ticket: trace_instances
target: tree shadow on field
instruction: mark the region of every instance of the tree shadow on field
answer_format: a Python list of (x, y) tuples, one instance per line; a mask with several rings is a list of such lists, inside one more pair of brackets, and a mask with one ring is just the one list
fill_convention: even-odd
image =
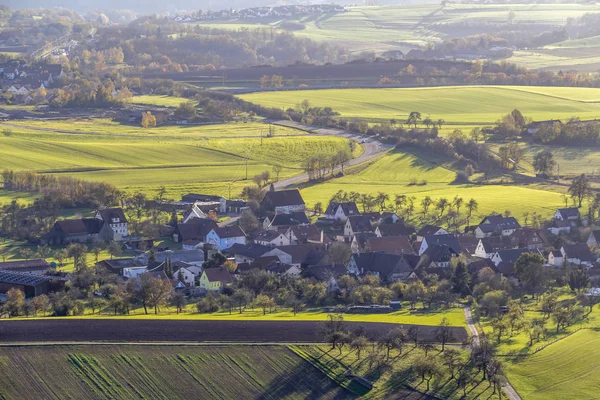
[(261, 394), (256, 397), (257, 400), (264, 400), (301, 397), (307, 399), (320, 399), (325, 397), (333, 399), (354, 399), (358, 397), (347, 390), (340, 386), (307, 361), (304, 361), (294, 368), (286, 372), (264, 386)]

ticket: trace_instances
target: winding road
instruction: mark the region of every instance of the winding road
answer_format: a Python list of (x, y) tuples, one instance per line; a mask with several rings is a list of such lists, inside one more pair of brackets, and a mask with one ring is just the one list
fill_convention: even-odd
[[(465, 316), (468, 329), (471, 335), (473, 345), (479, 345), (480, 342), (479, 333), (477, 329), (473, 320), (471, 309), (469, 306), (463, 306)], [(511, 400), (522, 400), (520, 396), (512, 386), (508, 380), (503, 380), (502, 387), (507, 397)]]
[[(330, 136), (343, 137), (363, 144), (365, 149), (362, 155), (349, 161), (345, 164), (345, 168), (363, 163), (372, 159), (384, 153), (393, 148), (392, 145), (384, 144), (377, 140), (357, 134), (339, 129), (315, 127), (297, 123), (292, 121), (275, 121), (273, 124), (302, 130), (318, 136)], [(309, 179), (307, 174), (302, 174), (274, 183), (275, 189), (282, 189), (291, 186), (296, 185)], [(341, 166), (334, 169), (334, 174), (342, 170)]]

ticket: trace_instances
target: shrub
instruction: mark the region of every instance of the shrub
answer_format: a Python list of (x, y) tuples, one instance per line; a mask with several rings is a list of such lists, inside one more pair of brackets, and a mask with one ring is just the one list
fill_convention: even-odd
[(197, 309), (199, 313), (213, 313), (219, 311), (219, 306), (216, 300), (214, 297), (209, 295), (202, 299), (197, 303)]
[(455, 178), (454, 183), (461, 183), (459, 184), (469, 183), (469, 177), (465, 172), (461, 171), (460, 171), (456, 173), (456, 177)]

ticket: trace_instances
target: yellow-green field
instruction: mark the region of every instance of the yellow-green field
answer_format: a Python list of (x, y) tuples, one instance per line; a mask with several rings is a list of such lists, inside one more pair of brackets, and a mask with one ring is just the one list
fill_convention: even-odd
[(400, 123), (405, 122), (411, 111), (419, 111), (423, 119), (429, 116), (432, 120), (443, 119), (450, 124), (479, 126), (492, 124), (515, 108), (534, 120), (565, 119), (575, 116), (585, 119), (592, 119), (600, 117), (600, 89), (574, 88), (492, 86), (463, 86), (459, 87), (441, 87), (397, 89), (393, 88), (371, 89), (343, 89), (269, 92), (248, 94), (239, 96), (245, 100), (273, 107), (294, 107), (307, 98), (313, 106), (332, 108), (346, 118), (363, 118), (373, 121), (396, 119)]
[[(263, 315), (262, 309), (246, 310), (241, 314), (235, 309), (232, 313), (226, 312), (220, 312), (208, 314), (198, 314), (195, 304), (189, 304), (183, 312), (177, 313), (175, 309), (163, 309), (160, 314), (156, 315), (152, 313), (145, 315), (143, 308), (132, 309), (130, 315), (112, 315), (112, 311), (108, 308), (100, 315), (96, 309), (96, 314), (92, 314), (92, 310), (88, 308), (85, 315), (72, 317), (38, 317), (43, 319), (54, 318), (61, 319), (68, 318), (81, 319), (79, 318), (128, 319), (195, 320), (242, 320), (265, 321), (294, 321), (298, 320), (309, 321), (326, 321), (329, 315), (321, 309), (311, 309), (299, 312), (295, 315), (289, 310), (279, 310)], [(431, 311), (424, 311), (420, 309), (413, 311), (409, 310), (410, 305), (405, 301), (403, 310), (387, 314), (344, 314), (344, 320), (352, 322), (375, 322), (405, 324), (413, 324), (429, 326), (438, 326), (443, 318), (447, 319), (451, 326), (465, 326), (465, 319), (462, 307)], [(20, 319), (32, 319), (23, 317)]]
[(447, 3), (440, 5), (439, 2), (427, 1), (416, 4), (400, 1), (399, 4), (383, 6), (359, 7), (348, 7), (346, 12), (298, 18), (290, 18), (254, 21), (250, 20), (208, 21), (197, 25), (222, 29), (259, 28), (269, 28), (284, 29), (283, 22), (290, 21), (302, 22), (306, 29), (293, 31), (294, 35), (305, 37), (318, 41), (335, 42), (342, 44), (354, 52), (398, 50), (406, 51), (412, 47), (441, 42), (442, 40), (481, 33), (489, 26), (507, 24), (511, 12), (513, 24), (520, 30), (522, 25), (529, 27), (548, 30), (557, 29), (563, 26), (568, 18), (577, 18), (587, 13), (600, 11), (600, 7), (595, 3), (583, 4), (471, 4)]
[[(348, 192), (355, 191), (375, 195), (379, 192), (387, 193), (391, 199), (390, 206), (396, 193), (415, 197), (416, 213), (421, 209), (420, 202), (426, 195), (435, 200), (443, 196), (449, 200), (458, 195), (467, 201), (473, 197), (479, 204), (479, 209), (475, 216), (485, 215), (495, 211), (500, 213), (509, 210), (518, 218), (525, 212), (534, 212), (549, 216), (559, 207), (564, 205), (561, 193), (546, 190), (540, 187), (532, 187), (508, 185), (462, 185), (453, 184), (455, 173), (438, 164), (426, 160), (411, 153), (393, 152), (386, 155), (359, 173), (328, 181), (322, 184), (305, 187), (301, 192), (310, 207), (317, 202), (327, 204), (332, 195), (341, 190)], [(418, 181), (425, 180), (427, 185), (410, 185), (413, 179)]]
[[(272, 171), (274, 165), (282, 166), (281, 179), (300, 173), (300, 164), (303, 159), (318, 152), (331, 154), (348, 147), (348, 140), (343, 138), (311, 136), (292, 128), (276, 127), (274, 138), (259, 138), (261, 131), (266, 134), (269, 126), (260, 123), (181, 127), (168, 127), (145, 130), (141, 128), (120, 125), (108, 120), (84, 120), (80, 121), (27, 122), (27, 125), (14, 124), (6, 127), (12, 130), (12, 136), (0, 136), (0, 169), (31, 170), (41, 173), (67, 174), (83, 179), (109, 182), (127, 191), (139, 190), (152, 195), (159, 186), (165, 186), (173, 197), (195, 190), (208, 191), (215, 194), (228, 195), (237, 196), (243, 186), (250, 184), (252, 177), (266, 170)], [(357, 145), (355, 155), (359, 155), (363, 148)]]
[(507, 376), (511, 383), (523, 399), (540, 400), (550, 400), (575, 399), (582, 400), (598, 398), (598, 387), (600, 387), (600, 364), (597, 360), (600, 356), (600, 332), (593, 330), (582, 330), (548, 347), (534, 355), (520, 358), (505, 364)]

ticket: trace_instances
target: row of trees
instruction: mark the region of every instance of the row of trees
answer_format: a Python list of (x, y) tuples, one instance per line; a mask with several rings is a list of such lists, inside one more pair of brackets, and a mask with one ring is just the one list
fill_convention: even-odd
[(323, 153), (314, 155), (302, 162), (302, 168), (308, 175), (310, 180), (321, 179), (325, 179), (327, 175), (333, 176), (334, 172), (337, 167), (341, 167), (342, 174), (344, 167), (352, 157), (350, 151), (346, 150), (340, 150), (334, 154)]
[(120, 191), (114, 186), (106, 183), (86, 181), (66, 176), (46, 175), (48, 174), (41, 175), (31, 171), (23, 172), (17, 172), (10, 170), (4, 170), (2, 174), (3, 182), (3, 188), (6, 190), (39, 193), (51, 197), (51, 199), (62, 207), (97, 207), (101, 205), (109, 206), (118, 204), (118, 200), (122, 195)]

